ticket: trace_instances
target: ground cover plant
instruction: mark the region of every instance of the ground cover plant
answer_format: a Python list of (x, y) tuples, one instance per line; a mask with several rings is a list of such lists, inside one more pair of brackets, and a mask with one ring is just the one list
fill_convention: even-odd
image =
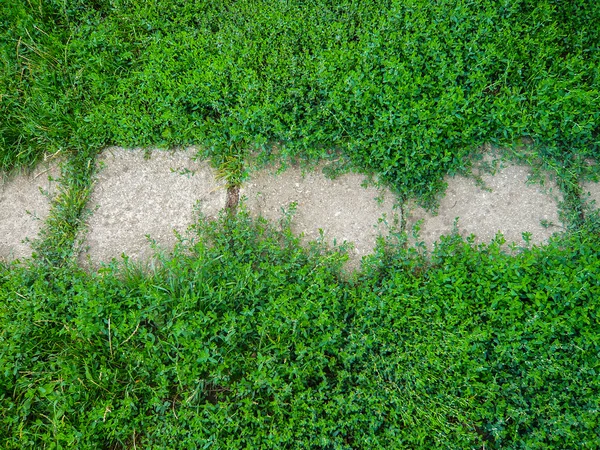
[(203, 144), (212, 158), (225, 158), (232, 146), (246, 150), (258, 146), (268, 154), (274, 141), (282, 146), (281, 156), (321, 157), (337, 148), (358, 167), (376, 172), (403, 196), (418, 195), (425, 202), (440, 190), (443, 174), (464, 169), (467, 154), (486, 141), (511, 144), (526, 135), (534, 139), (540, 157), (568, 176), (586, 158), (598, 156), (598, 134), (600, 7), (597, 2), (517, 1), (381, 1), (239, 2), (175, 1), (136, 2), (126, 1), (35, 1), (5, 4), (1, 10), (2, 93), (0, 139), (3, 149), (0, 168), (27, 165), (54, 151), (83, 151), (111, 144), (127, 146)]
[(0, 283), (0, 425), (3, 448), (484, 448), (595, 448), (599, 431), (599, 341), (600, 258), (597, 229), (511, 256), (500, 251), (501, 238), (487, 246), (474, 247), (457, 236), (449, 237), (428, 260), (419, 257), (412, 251), (383, 244), (355, 279), (345, 280), (338, 275), (344, 255), (315, 246), (306, 251), (287, 230), (282, 233), (262, 222), (254, 223), (243, 210), (236, 216), (226, 212), (219, 222), (199, 222), (197, 242), (186, 245), (151, 274), (111, 266), (92, 276), (74, 267), (60, 269), (43, 266), (2, 268)]
[[(29, 0), (0, 6), (0, 171), (27, 168), (48, 155), (65, 155), (61, 187), (33, 259), (24, 265), (0, 262), (0, 447), (9, 448), (595, 448), (600, 434), (599, 346), (600, 250), (598, 216), (581, 202), (579, 180), (594, 176), (598, 154), (600, 5), (596, 2), (520, 1), (357, 1), (259, 2)], [(232, 188), (239, 184), (248, 152), (258, 149), (263, 159), (340, 157), (363, 171), (376, 173), (403, 199), (415, 196), (430, 204), (443, 185), (443, 175), (468, 169), (468, 154), (486, 141), (511, 147), (526, 138), (533, 147), (511, 153), (555, 174), (566, 198), (567, 233), (544, 247), (527, 248), (511, 256), (500, 250), (501, 238), (479, 248), (455, 235), (446, 239), (431, 256), (406, 246), (403, 234), (384, 242), (353, 279), (339, 274), (344, 257), (319, 245), (303, 250), (286, 226), (282, 233), (231, 208), (216, 223), (198, 221), (196, 242), (185, 243), (152, 274), (114, 264), (93, 275), (78, 269), (72, 257), (99, 149), (110, 144), (128, 146), (200, 144), (203, 155), (213, 159)]]

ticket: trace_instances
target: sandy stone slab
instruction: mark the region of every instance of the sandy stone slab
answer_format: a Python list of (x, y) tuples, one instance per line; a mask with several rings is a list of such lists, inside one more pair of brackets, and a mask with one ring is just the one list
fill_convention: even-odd
[(593, 205), (595, 209), (600, 209), (600, 182), (597, 183), (589, 182), (582, 185), (582, 192), (585, 198), (588, 203)]
[[(465, 237), (475, 233), (477, 243), (490, 242), (498, 232), (502, 233), (508, 244), (512, 242), (523, 246), (522, 232), (531, 232), (531, 242), (536, 245), (544, 242), (558, 229), (559, 221), (557, 203), (562, 197), (556, 184), (549, 183), (543, 187), (527, 183), (530, 172), (529, 167), (511, 164), (499, 169), (495, 175), (485, 174), (482, 177), (485, 187), (492, 191), (479, 187), (473, 179), (458, 176), (445, 179), (449, 187), (441, 201), (437, 216), (413, 205), (407, 211), (407, 227), (409, 231), (416, 222), (423, 219), (420, 231), (420, 239), (431, 249), (440, 236), (451, 234), (456, 216), (458, 219), (458, 230)], [(543, 226), (542, 221), (552, 225), (547, 228)]]
[[(388, 191), (383, 192), (373, 187), (364, 188), (361, 184), (365, 177), (358, 174), (347, 174), (333, 180), (329, 179), (318, 169), (303, 176), (299, 168), (291, 168), (280, 174), (275, 174), (271, 168), (253, 173), (240, 192), (246, 199), (246, 205), (252, 214), (276, 222), (283, 217), (283, 210), (289, 210), (292, 203), (297, 204), (291, 225), (293, 233), (304, 234), (304, 242), (318, 239), (322, 228), (326, 242), (341, 244), (345, 241), (352, 243), (355, 247), (349, 253), (351, 266), (357, 267), (361, 257), (373, 251), (378, 234), (386, 232), (385, 226), (377, 222), (385, 215), (390, 223), (399, 210), (394, 210), (394, 195)], [(383, 202), (378, 201), (378, 197), (383, 197)]]
[(195, 153), (194, 149), (175, 151), (151, 151), (149, 159), (144, 157), (144, 150), (136, 149), (110, 148), (104, 151), (99, 158), (100, 167), (88, 207), (93, 211), (88, 221), (86, 239), (79, 261), (85, 266), (90, 263), (92, 267), (98, 267), (100, 262), (107, 262), (124, 254), (137, 261), (148, 261), (153, 253), (147, 235), (156, 242), (161, 249), (171, 250), (176, 242), (175, 230), (183, 234), (196, 219), (198, 210), (208, 217), (216, 216), (225, 203), (226, 191), (223, 185), (216, 180), (214, 172), (207, 162), (196, 162), (191, 159)]
[(51, 203), (51, 198), (56, 192), (57, 182), (60, 172), (58, 164), (41, 164), (30, 174), (21, 174), (9, 177), (5, 177), (0, 174), (0, 259), (23, 259), (31, 256), (32, 250), (29, 243), (23, 240), (37, 238), (40, 230), (50, 211)]

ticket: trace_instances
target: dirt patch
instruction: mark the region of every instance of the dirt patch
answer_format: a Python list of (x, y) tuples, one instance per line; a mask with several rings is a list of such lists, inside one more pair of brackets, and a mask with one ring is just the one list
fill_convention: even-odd
[(46, 163), (40, 165), (30, 174), (19, 174), (6, 179), (0, 173), (0, 259), (23, 259), (31, 256), (32, 250), (30, 244), (25, 239), (33, 239), (37, 237), (43, 223), (50, 211), (51, 203), (51, 198), (56, 192), (57, 184), (56, 180), (61, 174), (57, 163), (51, 164)]
[(225, 209), (231, 213), (235, 213), (237, 209), (239, 203), (239, 199), (240, 187), (238, 186), (231, 186), (227, 188), (226, 202)]
[(502, 233), (508, 243), (514, 242), (518, 245), (523, 245), (522, 232), (531, 232), (531, 243), (538, 244), (545, 242), (554, 232), (559, 231), (559, 218), (556, 204), (562, 197), (557, 186), (549, 181), (544, 187), (527, 183), (530, 172), (529, 167), (510, 164), (506, 164), (494, 174), (481, 174), (485, 189), (477, 185), (474, 179), (458, 176), (445, 178), (448, 186), (444, 196), (441, 200), (437, 216), (412, 204), (407, 209), (407, 226), (409, 231), (421, 218), (420, 239), (431, 249), (440, 236), (450, 234), (457, 216), (459, 233), (465, 237), (475, 233), (477, 243), (491, 241), (498, 232)]
[(79, 255), (82, 265), (96, 267), (102, 262), (107, 262), (124, 254), (137, 261), (148, 261), (153, 253), (148, 237), (156, 241), (159, 247), (168, 251), (176, 244), (175, 230), (183, 234), (196, 219), (198, 211), (208, 217), (215, 216), (225, 206), (226, 191), (225, 186), (216, 180), (214, 172), (207, 162), (196, 162), (191, 159), (197, 152), (192, 148), (181, 151), (147, 151), (136, 149), (110, 148), (103, 152), (98, 162), (102, 167), (98, 174), (88, 207), (94, 212), (89, 219), (84, 251)]
[(391, 192), (378, 190), (373, 187), (366, 188), (361, 185), (366, 177), (358, 174), (346, 174), (334, 180), (326, 178), (320, 166), (313, 172), (308, 173), (304, 176), (299, 168), (291, 168), (280, 174), (275, 174), (275, 169), (266, 169), (251, 174), (250, 179), (243, 186), (240, 194), (246, 198), (246, 204), (251, 213), (256, 216), (261, 216), (272, 221), (279, 221), (283, 216), (283, 210), (289, 211), (291, 205), (296, 205), (291, 224), (293, 233), (302, 234), (304, 243), (319, 238), (321, 228), (325, 240), (331, 244), (341, 244), (345, 241), (353, 244), (354, 248), (349, 251), (350, 261), (349, 268), (353, 269), (358, 267), (363, 256), (373, 251), (378, 234), (387, 232), (386, 226), (378, 221), (385, 215), (390, 223), (398, 211), (393, 209), (394, 198)]

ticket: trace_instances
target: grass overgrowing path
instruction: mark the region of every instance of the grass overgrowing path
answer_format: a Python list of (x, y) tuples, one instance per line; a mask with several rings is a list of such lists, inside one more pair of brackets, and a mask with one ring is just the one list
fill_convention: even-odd
[[(597, 206), (600, 169), (600, 51), (600, 2), (407, 0), (281, 2), (241, 0), (235, 2), (35, 0), (2, 4), (0, 11), (0, 170), (4, 174), (35, 168), (30, 182), (18, 177), (1, 186), (0, 207), (17, 220), (0, 215), (0, 251), (35, 255), (19, 263), (0, 259), (0, 447), (9, 449), (268, 448), (372, 449), (409, 448), (596, 448), (600, 429), (600, 354), (600, 220)], [(151, 267), (140, 266), (127, 246), (140, 238), (134, 227), (147, 222), (156, 245)], [(102, 150), (114, 148), (197, 148), (200, 160), (171, 163), (167, 152), (144, 151), (150, 158), (116, 149), (112, 160)], [(82, 266), (81, 248), (117, 243), (113, 252), (97, 253), (98, 260), (130, 254), (101, 268)], [(7, 237), (31, 223), (20, 205), (32, 205), (40, 219), (29, 236), (40, 238), (28, 248)], [(353, 169), (393, 192), (378, 203), (374, 187), (363, 189)], [(477, 157), (482, 143), (503, 149), (500, 165)], [(312, 170), (302, 179), (298, 161), (313, 169), (324, 159), (333, 181)], [(292, 167), (276, 177), (250, 169), (270, 165)], [(346, 253), (327, 244), (350, 237), (356, 245)], [(37, 164), (55, 156), (62, 164), (46, 173)], [(484, 224), (491, 226), (477, 238), (464, 236)], [(378, 240), (372, 224), (392, 229)], [(417, 209), (414, 202), (425, 208), (439, 207), (439, 217)], [(356, 271), (349, 275), (344, 265), (355, 256)], [(192, 228), (173, 240), (172, 227)], [(25, 199), (28, 191), (38, 196), (41, 207)], [(32, 188), (41, 181), (48, 195)], [(59, 180), (47, 186), (47, 174)], [(459, 214), (458, 233), (451, 226)]]

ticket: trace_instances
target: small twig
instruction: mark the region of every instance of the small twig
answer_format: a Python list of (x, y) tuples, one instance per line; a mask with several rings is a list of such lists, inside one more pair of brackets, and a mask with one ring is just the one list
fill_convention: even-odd
[(50, 171), (53, 168), (49, 168), (39, 173), (32, 178), (35, 179), (36, 179), (42, 175)]
[(135, 334), (137, 332), (141, 322), (138, 322), (138, 323), (135, 329), (131, 335), (124, 341), (120, 344), (122, 345), (128, 342)]
[(54, 153), (53, 154), (48, 156), (46, 153), (44, 156), (44, 161), (49, 161), (53, 159), (59, 154), (63, 151), (62, 150), (61, 148)]
[(48, 36), (48, 34), (44, 31), (38, 27), (34, 24), (33, 27), (37, 30), (44, 34), (44, 35)]

